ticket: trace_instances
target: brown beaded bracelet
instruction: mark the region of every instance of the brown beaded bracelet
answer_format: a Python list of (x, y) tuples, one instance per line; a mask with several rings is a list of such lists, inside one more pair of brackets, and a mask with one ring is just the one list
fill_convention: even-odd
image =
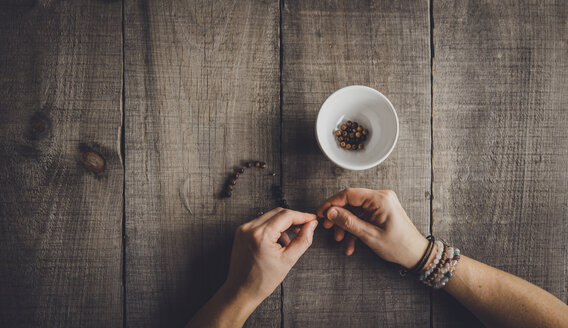
[(444, 248), (443, 255), (436, 267), (429, 277), (425, 280), (429, 283), (430, 283), (436, 279), (436, 278), (439, 274), (446, 260), (448, 255), (447, 252), (448, 248), (447, 245), (444, 244)]

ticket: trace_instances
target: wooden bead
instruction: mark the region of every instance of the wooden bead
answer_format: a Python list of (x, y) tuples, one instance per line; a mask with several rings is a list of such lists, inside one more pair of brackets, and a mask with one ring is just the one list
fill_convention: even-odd
[(345, 123), (341, 124), (339, 130), (334, 130), (333, 132), (338, 142), (340, 147), (349, 150), (360, 150), (364, 149), (363, 142), (367, 139), (366, 137), (369, 132), (361, 125), (357, 122), (345, 121)]

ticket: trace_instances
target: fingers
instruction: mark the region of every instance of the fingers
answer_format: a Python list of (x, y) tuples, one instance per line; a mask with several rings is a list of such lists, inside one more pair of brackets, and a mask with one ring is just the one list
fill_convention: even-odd
[(351, 256), (354, 253), (355, 249), (356, 239), (357, 239), (354, 235), (350, 234), (347, 234), (346, 238), (345, 236), (345, 244), (346, 248), (345, 249), (345, 253), (347, 256)]
[(349, 232), (353, 235), (361, 239), (364, 243), (369, 244), (376, 235), (377, 231), (377, 227), (357, 217), (352, 213), (346, 209), (339, 207), (334, 206), (330, 208), (327, 212), (327, 218), (334, 224), (338, 226), (344, 230)]
[(285, 247), (286, 247), (290, 244), (291, 240), (287, 232), (282, 232), (282, 233), (278, 241), (280, 243)]
[(325, 217), (325, 213), (329, 208), (333, 206), (337, 206), (342, 207), (347, 205), (356, 206), (361, 206), (365, 200), (373, 196), (374, 191), (369, 189), (357, 188), (348, 188), (334, 195), (329, 198), (321, 205), (317, 211), (317, 215), (320, 217)]
[(293, 225), (299, 225), (315, 220), (317, 218), (314, 214), (306, 213), (286, 209), (277, 213), (270, 219), (266, 221), (266, 229), (275, 233), (279, 234), (289, 228)]
[(333, 223), (327, 219), (324, 219), (323, 222), (323, 227), (327, 229), (331, 229), (329, 228), (333, 227)]
[(267, 212), (253, 220), (249, 222), (251, 228), (254, 228), (261, 225), (278, 213), (284, 210), (283, 208), (279, 207), (277, 207)]
[(339, 242), (343, 240), (345, 235), (345, 231), (341, 228), (337, 226), (335, 226), (334, 232), (334, 236), (336, 241)]
[(295, 239), (291, 241), (289, 245), (285, 249), (284, 253), (289, 259), (295, 263), (305, 252), (311, 245), (313, 240), (314, 231), (318, 224), (317, 219), (312, 221), (304, 224), (301, 228), (299, 233)]

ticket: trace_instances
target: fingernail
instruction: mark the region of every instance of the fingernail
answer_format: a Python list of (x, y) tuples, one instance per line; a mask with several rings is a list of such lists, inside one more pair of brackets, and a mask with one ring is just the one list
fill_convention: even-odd
[(318, 224), (318, 221), (316, 220), (314, 221), (312, 221), (311, 225), (311, 229), (314, 231), (316, 228)]
[(328, 219), (332, 220), (336, 218), (338, 214), (337, 210), (333, 209), (330, 209), (328, 212), (327, 217), (328, 215)]

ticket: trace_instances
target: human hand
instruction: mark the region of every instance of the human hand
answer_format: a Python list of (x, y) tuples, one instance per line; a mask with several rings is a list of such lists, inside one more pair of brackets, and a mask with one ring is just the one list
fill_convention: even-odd
[[(327, 229), (335, 226), (335, 238), (337, 242), (346, 239), (346, 254), (350, 255), (354, 253), (356, 237), (360, 239), (378, 255), (385, 260), (399, 264), (406, 268), (410, 268), (417, 264), (427, 248), (428, 241), (416, 228), (403, 209), (395, 193), (389, 190), (375, 190), (355, 188), (348, 188), (327, 199), (317, 211), (317, 216), (326, 218), (322, 225)], [(345, 231), (350, 233), (345, 238)]]
[[(237, 230), (233, 246), (228, 277), (225, 284), (227, 288), (237, 290), (246, 295), (259, 304), (274, 291), (276, 287), (280, 284), (293, 266), (309, 247), (312, 243), (314, 231), (318, 223), (315, 215), (281, 208), (276, 208), (255, 219), (240, 226)], [(293, 225), (301, 225), (295, 239), (291, 240), (285, 231)]]

